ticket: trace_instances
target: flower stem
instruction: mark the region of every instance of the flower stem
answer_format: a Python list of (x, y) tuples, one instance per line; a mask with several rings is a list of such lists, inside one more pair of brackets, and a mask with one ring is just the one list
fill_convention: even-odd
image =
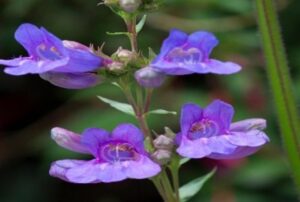
[(300, 133), (299, 118), (297, 114), (297, 109), (293, 92), (292, 83), (289, 72), (284, 47), (281, 36), (279, 23), (273, 0), (256, 0), (257, 16), (259, 26), (262, 37), (263, 46), (267, 65), (267, 73), (274, 99), (275, 106), (277, 113), (280, 128), (284, 145), (293, 176), (298, 189), (298, 193), (300, 196), (300, 157), (299, 146), (300, 139), (299, 135)]
[(129, 32), (129, 37), (132, 51), (136, 53), (138, 52), (137, 38), (136, 25), (136, 16), (131, 16), (127, 18), (126, 17), (125, 21), (127, 28), (128, 34)]

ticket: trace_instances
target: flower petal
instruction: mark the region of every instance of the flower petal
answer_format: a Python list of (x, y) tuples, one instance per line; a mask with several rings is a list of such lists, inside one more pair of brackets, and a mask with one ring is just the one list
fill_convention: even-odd
[[(116, 162), (112, 163), (99, 163), (98, 166), (98, 170), (97, 177), (100, 181), (108, 183), (112, 182), (116, 182), (121, 181), (127, 178), (124, 166), (120, 163), (122, 162)], [(135, 169), (140, 169), (138, 168), (137, 168)]]
[(82, 145), (81, 140), (81, 136), (78, 134), (60, 127), (56, 127), (51, 130), (51, 138), (59, 145), (69, 150), (81, 153), (90, 153), (88, 149), (87, 149), (85, 145)]
[(32, 58), (30, 57), (18, 57), (20, 58), (15, 58), (8, 60), (4, 60), (0, 59), (0, 64), (3, 65), (7, 66), (8, 67), (17, 67), (27, 62), (28, 61), (32, 61)]
[(203, 115), (204, 117), (215, 121), (219, 126), (221, 131), (225, 132), (224, 131), (228, 130), (232, 120), (234, 114), (234, 110), (232, 106), (231, 105), (220, 100), (215, 100), (207, 106), (204, 110)]
[(101, 182), (98, 177), (99, 172), (101, 172), (99, 163), (95, 160), (92, 160), (88, 161), (84, 161), (78, 165), (76, 165), (66, 170), (65, 175), (67, 181), (75, 183), (84, 183), (82, 184), (89, 183), (97, 183)]
[(4, 69), (4, 72), (8, 74), (17, 76), (22, 75), (29, 74), (38, 74), (42, 73), (47, 72), (61, 66), (65, 65), (68, 61), (69, 60), (68, 58), (64, 58), (64, 59), (54, 61), (46, 60), (35, 61), (26, 59), (22, 62), (20, 62), (20, 65), (15, 67), (8, 67)]
[(144, 151), (144, 145), (143, 140), (144, 142), (144, 137), (140, 129), (135, 126), (136, 125), (130, 124), (119, 124), (112, 132), (112, 139), (117, 140), (122, 140), (127, 142), (131, 144), (137, 149), (141, 151)]
[(181, 113), (180, 121), (181, 131), (182, 135), (185, 136), (187, 135), (190, 128), (192, 124), (196, 122), (196, 121), (200, 121), (203, 117), (203, 109), (201, 109), (198, 105), (189, 103), (182, 106)]
[(255, 129), (260, 130), (262, 130), (266, 128), (266, 121), (265, 119), (257, 118), (251, 118), (253, 119), (248, 119), (232, 123), (230, 126), (230, 131), (237, 131), (244, 132)]
[(103, 61), (101, 57), (97, 56), (90, 51), (79, 49), (72, 49), (66, 48), (66, 50), (70, 59), (68, 63), (64, 66), (55, 69), (56, 72), (86, 72), (93, 71), (100, 68), (103, 65), (102, 62)]
[(191, 158), (202, 158), (208, 156), (210, 153), (211, 155), (211, 150), (208, 144), (208, 139), (206, 138), (202, 138), (194, 140), (190, 140), (187, 138), (188, 137), (182, 136), (181, 142), (179, 147), (176, 150), (181, 156)]
[[(52, 163), (49, 173), (51, 176), (59, 178), (65, 181), (76, 183), (92, 183), (101, 182), (89, 171), (96, 171), (92, 169), (91, 169), (93, 161), (73, 160), (60, 160)], [(75, 169), (75, 173), (74, 171), (69, 174), (68, 173), (71, 169)], [(67, 175), (68, 175), (72, 176), (71, 177), (70, 179)], [(79, 173), (78, 171), (78, 167), (80, 168)]]
[(141, 155), (139, 160), (137, 161), (128, 161), (122, 162), (122, 165), (127, 168), (126, 169), (125, 171), (128, 178), (139, 179), (143, 179), (152, 177), (158, 174), (161, 170), (160, 166), (156, 163), (152, 161), (149, 157), (142, 155)]
[(258, 151), (261, 147), (236, 147), (235, 152), (234, 150), (231, 154), (227, 154), (213, 153), (206, 157), (213, 159), (219, 159), (217, 160), (224, 159), (237, 159), (246, 157)]
[(20, 25), (16, 31), (15, 34), (15, 39), (26, 49), (30, 56), (31, 55), (36, 55), (36, 47), (43, 43), (44, 41), (44, 35), (40, 29), (36, 26), (32, 24), (27, 23), (23, 23), (25, 24)]
[(235, 63), (231, 62), (223, 62), (218, 60), (212, 59), (210, 59), (206, 64), (208, 67), (211, 73), (220, 74), (231, 74), (239, 72), (241, 70), (241, 66)]
[(107, 131), (103, 129), (97, 128), (89, 128), (85, 130), (84, 131), (82, 134), (82, 138), (81, 140), (83, 145), (85, 145), (94, 156), (97, 157), (98, 155), (98, 149), (100, 144), (107, 142), (110, 138), (110, 133)]
[(81, 89), (95, 86), (100, 83), (101, 83), (101, 80), (99, 76), (93, 73), (65, 73), (49, 72), (45, 72), (47, 73), (40, 74), (40, 77), (59, 87), (70, 89)]
[(204, 56), (204, 58), (208, 58), (210, 54), (214, 47), (218, 44), (218, 40), (212, 33), (204, 31), (198, 31), (189, 35), (187, 42), (188, 46), (191, 47), (196, 47), (201, 50), (201, 51)]
[(251, 130), (247, 132), (231, 132), (230, 135), (226, 135), (226, 139), (232, 144), (234, 145), (241, 146), (257, 147), (262, 145), (270, 141), (266, 134), (263, 132), (259, 130)]
[(161, 48), (159, 55), (154, 59), (153, 63), (155, 63), (160, 60), (171, 50), (176, 47), (183, 45), (186, 41), (188, 37), (189, 36), (185, 33), (179, 30), (175, 29), (174, 29), (172, 30), (171, 30), (169, 35), (164, 41)]

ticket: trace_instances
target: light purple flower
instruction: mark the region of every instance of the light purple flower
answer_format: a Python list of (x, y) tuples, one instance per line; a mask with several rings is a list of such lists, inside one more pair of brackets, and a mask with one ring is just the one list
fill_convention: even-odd
[[(28, 52), (29, 56), (16, 58), (8, 60), (0, 60), (0, 64), (5, 65), (4, 73), (17, 76), (28, 74), (40, 74), (42, 78), (46, 79), (55, 85), (66, 88), (83, 88), (93, 86), (101, 81), (95, 77), (98, 75), (91, 76), (92, 73), (102, 66), (103, 59), (94, 54), (89, 48), (79, 43), (70, 41), (63, 41), (58, 38), (43, 28), (39, 28), (31, 24), (26, 23), (19, 26), (15, 33), (15, 38)], [(65, 77), (64, 82), (60, 82), (62, 77)], [(54, 75), (58, 75), (60, 78), (56, 79)], [(62, 75), (66, 73), (66, 77)], [(78, 82), (74, 81), (78, 78)]]
[(67, 149), (81, 153), (89, 153), (95, 157), (91, 160), (60, 160), (52, 163), (51, 167), (49, 172), (51, 176), (57, 177), (66, 181), (76, 183), (85, 183), (114, 182), (121, 181), (127, 178), (140, 179), (149, 178), (158, 174), (161, 170), (160, 166), (151, 160), (148, 153), (145, 150), (143, 141), (145, 141), (140, 130), (132, 124), (120, 124), (110, 133), (102, 129), (96, 128), (90, 128), (85, 130), (82, 135), (77, 134), (61, 128), (56, 128), (52, 129), (52, 138), (61, 146)]
[(214, 59), (210, 59), (210, 54), (214, 47), (218, 44), (218, 40), (212, 33), (204, 31), (198, 31), (193, 33), (189, 35), (177, 29), (173, 29), (170, 33), (169, 37), (164, 41), (159, 54), (156, 58), (152, 61), (151, 66), (167, 74), (172, 75), (183, 75), (196, 73), (203, 74), (207, 73), (222, 74), (230, 74), (238, 72), (241, 68), (238, 64), (231, 62), (224, 62)]
[(190, 158), (201, 158), (205, 157), (215, 159), (230, 159), (241, 158), (252, 154), (262, 147), (266, 143), (270, 141), (266, 134), (262, 131), (266, 126), (266, 121), (263, 119), (249, 119), (239, 122), (231, 123), (234, 112), (233, 106), (219, 100), (216, 100), (203, 109), (194, 104), (186, 104), (182, 107), (180, 125), (181, 123), (181, 131), (176, 138), (179, 145), (177, 152), (182, 156)]
[(153, 88), (161, 86), (165, 79), (165, 74), (149, 66), (150, 67), (145, 67), (135, 72), (135, 78), (139, 84), (140, 85), (147, 88)]

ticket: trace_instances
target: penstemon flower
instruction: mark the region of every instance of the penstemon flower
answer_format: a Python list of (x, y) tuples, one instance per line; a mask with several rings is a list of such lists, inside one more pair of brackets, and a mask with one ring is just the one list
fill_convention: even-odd
[(183, 75), (196, 73), (203, 74), (207, 73), (222, 74), (232, 74), (238, 72), (241, 68), (238, 64), (230, 62), (224, 62), (214, 59), (210, 59), (210, 54), (214, 47), (218, 44), (218, 40), (212, 33), (204, 31), (198, 31), (193, 33), (189, 35), (177, 29), (172, 29), (167, 39), (163, 43), (159, 55), (152, 61), (151, 66), (167, 74), (172, 75)]
[(18, 76), (28, 74), (39, 74), (44, 79), (49, 81), (55, 85), (66, 88), (72, 88), (77, 89), (84, 88), (96, 85), (102, 80), (93, 72), (100, 68), (103, 65), (104, 59), (96, 55), (87, 47), (79, 43), (70, 41), (63, 41), (58, 38), (43, 28), (39, 28), (31, 24), (26, 23), (21, 25), (20, 25), (15, 34), (16, 39), (27, 51), (29, 55), (28, 57), (21, 57), (9, 60), (0, 60), (0, 64), (7, 66), (4, 70), (7, 74)]
[(266, 127), (266, 121), (262, 119), (250, 119), (234, 123), (230, 123), (234, 114), (234, 110), (232, 106), (219, 100), (215, 100), (209, 105), (203, 109), (194, 104), (186, 104), (182, 107), (180, 124), (181, 126), (181, 131), (177, 136), (177, 142), (179, 146), (176, 151), (182, 156), (192, 158), (201, 158), (206, 157), (216, 159), (228, 159), (241, 158), (249, 155), (257, 151), (262, 146), (270, 140), (262, 130)]
[(147, 88), (155, 88), (161, 86), (164, 81), (166, 76), (164, 74), (157, 70), (149, 66), (150, 67), (145, 67), (135, 72), (135, 78), (139, 84), (140, 85)]
[(88, 153), (93, 155), (94, 159), (86, 161), (84, 160), (60, 160), (53, 163), (50, 170), (50, 175), (74, 183), (88, 183), (111, 182), (121, 181), (127, 178), (140, 179), (149, 178), (158, 174), (161, 170), (160, 166), (151, 160), (148, 153), (145, 151), (143, 134), (141, 132), (138, 128), (131, 124), (120, 124), (110, 133), (105, 130), (97, 128), (90, 128), (85, 130), (81, 136), (75, 133), (59, 128), (52, 129), (52, 138), (61, 146), (73, 151), (81, 153)]

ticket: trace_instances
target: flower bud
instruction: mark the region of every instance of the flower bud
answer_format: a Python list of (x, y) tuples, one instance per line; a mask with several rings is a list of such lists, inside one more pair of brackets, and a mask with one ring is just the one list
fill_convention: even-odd
[(122, 72), (122, 71), (124, 68), (124, 64), (120, 62), (112, 61), (114, 62), (112, 62), (108, 64), (107, 63), (107, 67), (110, 71), (117, 72)]
[(172, 149), (174, 145), (174, 143), (173, 139), (168, 137), (164, 135), (159, 135), (153, 142), (155, 148), (157, 149), (172, 150)]
[(170, 160), (172, 155), (171, 151), (162, 149), (155, 151), (152, 155), (153, 159), (158, 163), (161, 165), (167, 164)]
[(165, 78), (165, 75), (149, 66), (144, 68), (143, 68), (135, 72), (135, 78), (140, 85), (147, 88), (152, 88), (159, 87), (163, 82)]
[(124, 49), (121, 47), (119, 47), (115, 54), (116, 56), (119, 60), (119, 61), (123, 62), (127, 62), (131, 60), (135, 57), (135, 53), (132, 52), (132, 51), (125, 49)]
[(119, 0), (120, 7), (125, 11), (129, 13), (132, 13), (136, 11), (139, 7), (142, 2), (140, 1), (142, 0)]

